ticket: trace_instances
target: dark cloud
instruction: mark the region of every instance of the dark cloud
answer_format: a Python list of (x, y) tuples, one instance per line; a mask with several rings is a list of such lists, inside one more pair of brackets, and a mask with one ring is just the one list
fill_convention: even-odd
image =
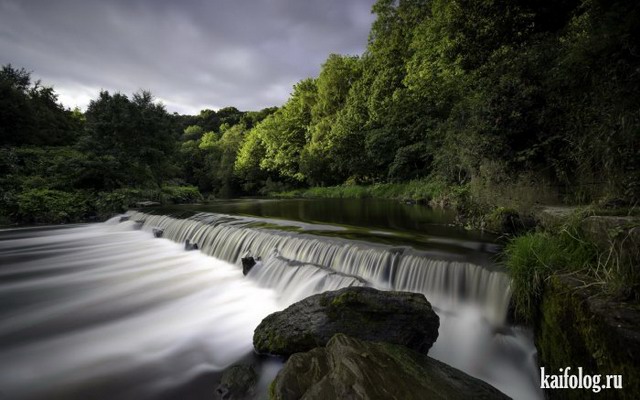
[(373, 17), (370, 12), (374, 0), (116, 0), (112, 1), (98, 0), (0, 0), (0, 65), (8, 63), (34, 71), (34, 76), (55, 87), (65, 105), (72, 107), (77, 104), (83, 107), (102, 89), (130, 94), (140, 89), (149, 89), (173, 111), (193, 114), (204, 108), (218, 108), (231, 105), (248, 110), (283, 104), (294, 83), (306, 77), (316, 76), (322, 63), (330, 53), (360, 54), (366, 46), (367, 36)]

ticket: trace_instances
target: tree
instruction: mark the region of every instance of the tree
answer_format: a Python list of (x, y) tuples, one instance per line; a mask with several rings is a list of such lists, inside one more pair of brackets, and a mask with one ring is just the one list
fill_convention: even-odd
[(336, 119), (337, 112), (344, 107), (349, 92), (353, 83), (359, 79), (361, 71), (358, 57), (346, 56), (331, 54), (322, 66), (320, 74), (316, 80), (317, 92), (314, 105), (311, 110), (311, 119), (305, 144), (300, 157), (300, 168), (301, 172), (309, 183), (317, 185), (339, 183), (339, 177), (333, 173), (330, 166), (332, 162), (330, 155), (332, 144), (330, 133)]
[(175, 137), (171, 129), (171, 120), (163, 105), (155, 103), (151, 92), (145, 91), (134, 94), (131, 100), (119, 93), (112, 95), (102, 90), (98, 99), (90, 102), (86, 115), (87, 123), (87, 136), (81, 147), (87, 152), (103, 155), (109, 155), (117, 160), (121, 168), (129, 172), (128, 186), (147, 185), (151, 181), (158, 185), (172, 174), (172, 167), (171, 163), (175, 148)]
[(316, 100), (316, 85), (313, 79), (305, 79), (296, 84), (290, 98), (283, 107), (268, 117), (256, 127), (261, 140), (264, 145), (265, 154), (259, 166), (266, 170), (276, 172), (282, 176), (295, 182), (303, 182), (305, 177), (300, 168), (300, 159), (302, 151), (308, 139), (308, 128), (311, 121), (311, 112)]
[(23, 68), (17, 69), (8, 64), (3, 66), (0, 72), (0, 145), (25, 145), (54, 146), (71, 145), (77, 138), (78, 134), (82, 127), (81, 122), (73, 118), (72, 112), (64, 109), (58, 102), (57, 96), (52, 87), (43, 86), (40, 81), (31, 82), (31, 74)]

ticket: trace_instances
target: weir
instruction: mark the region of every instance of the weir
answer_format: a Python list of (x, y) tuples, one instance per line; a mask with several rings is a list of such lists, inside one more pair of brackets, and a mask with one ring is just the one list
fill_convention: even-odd
[[(504, 323), (510, 299), (510, 280), (504, 272), (458, 259), (452, 254), (438, 254), (415, 250), (408, 247), (391, 246), (268, 229), (254, 228), (255, 219), (216, 214), (201, 213), (185, 219), (139, 212), (129, 212), (129, 223), (139, 223), (141, 229), (150, 232), (156, 229), (163, 229), (163, 237), (178, 243), (195, 242), (203, 253), (240, 266), (240, 258), (248, 254), (265, 260), (250, 276), (254, 276), (260, 283), (268, 287), (279, 287), (278, 292), (293, 291), (305, 297), (312, 294), (347, 286), (367, 284), (381, 289), (407, 291), (422, 293), (438, 308), (450, 311), (470, 305), (480, 308), (484, 317), (493, 324), (500, 325)], [(283, 305), (300, 300), (300, 296), (282, 295)], [(301, 287), (310, 288), (310, 281), (316, 282), (313, 290), (303, 291)]]

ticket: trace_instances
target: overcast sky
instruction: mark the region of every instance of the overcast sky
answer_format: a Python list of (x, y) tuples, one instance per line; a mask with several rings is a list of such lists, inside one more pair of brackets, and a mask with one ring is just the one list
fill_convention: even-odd
[(195, 114), (201, 109), (234, 106), (242, 110), (255, 110), (281, 104), (287, 99), (293, 84), (303, 78), (317, 76), (320, 66), (330, 53), (361, 54), (366, 46), (368, 32), (374, 17), (370, 11), (375, 0), (66, 0), (0, 0), (0, 65), (11, 64), (33, 72), (32, 77), (54, 86), (61, 102), (67, 107), (79, 106), (83, 109), (103, 89), (129, 95), (140, 89), (149, 89), (172, 112)]

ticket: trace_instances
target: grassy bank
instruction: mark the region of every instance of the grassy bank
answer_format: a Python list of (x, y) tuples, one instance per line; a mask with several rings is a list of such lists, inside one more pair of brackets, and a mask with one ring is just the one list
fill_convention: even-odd
[[(577, 210), (561, 224), (553, 227), (538, 227), (536, 230), (511, 239), (506, 246), (503, 255), (503, 260), (512, 278), (512, 290), (517, 314), (522, 320), (530, 322), (536, 320), (545, 284), (552, 276), (568, 274), (584, 282), (584, 287), (598, 287), (601, 295), (615, 300), (636, 303), (640, 300), (640, 271), (637, 267), (640, 263), (640, 248), (638, 244), (640, 221), (637, 217), (602, 217), (592, 208), (582, 208)], [(592, 229), (594, 224), (599, 225), (597, 230)], [(612, 220), (616, 225), (609, 225)]]
[(327, 187), (314, 187), (306, 189), (301, 189), (283, 192), (270, 193), (269, 196), (280, 198), (375, 198), (401, 200), (411, 201), (423, 203), (431, 203), (436, 202), (445, 203), (450, 203), (455, 201), (458, 194), (466, 189), (464, 186), (454, 187), (449, 186), (440, 182), (424, 179), (426, 180), (415, 180), (403, 183), (382, 183), (370, 185), (343, 185)]
[(510, 199), (503, 201), (493, 197), (489, 197), (484, 193), (491, 192), (502, 193), (496, 189), (488, 190), (472, 184), (460, 185), (450, 185), (437, 180), (422, 179), (401, 183), (383, 183), (368, 185), (343, 185), (328, 187), (315, 187), (282, 192), (273, 192), (268, 196), (278, 198), (369, 198), (388, 199), (413, 202), (434, 207), (447, 208), (455, 210), (457, 214), (457, 221), (468, 229), (482, 229), (497, 233), (503, 233), (512, 234), (528, 228), (531, 224), (529, 215), (530, 207), (527, 202)]

